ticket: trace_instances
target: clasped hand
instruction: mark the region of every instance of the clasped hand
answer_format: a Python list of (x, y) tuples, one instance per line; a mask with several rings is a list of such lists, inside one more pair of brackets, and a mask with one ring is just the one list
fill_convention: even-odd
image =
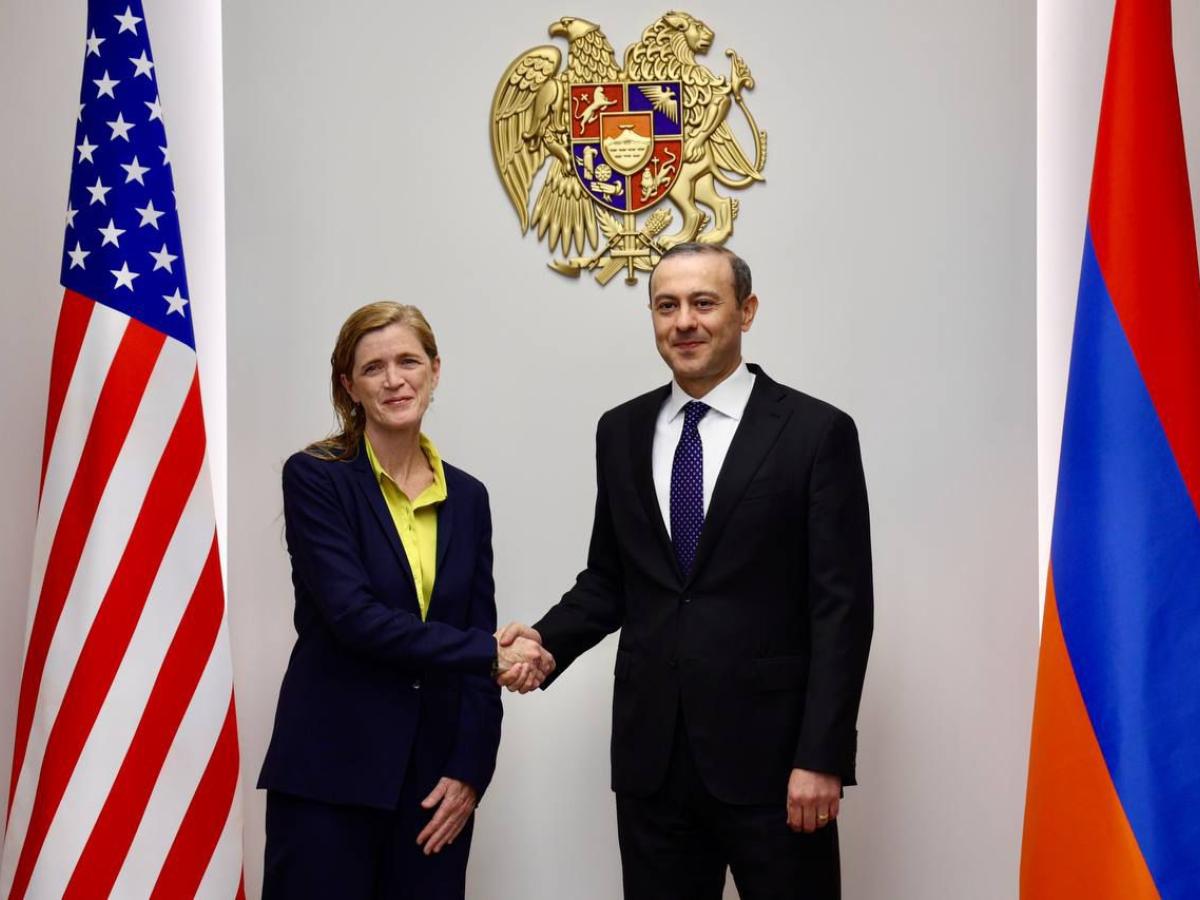
[(790, 773), (787, 796), (787, 823), (792, 830), (810, 833), (824, 827), (837, 818), (839, 812), (842, 783), (840, 776), (796, 768)]
[(514, 621), (495, 633), (498, 646), (498, 683), (514, 692), (526, 693), (538, 687), (555, 670), (555, 659), (541, 644), (541, 635), (534, 629)]

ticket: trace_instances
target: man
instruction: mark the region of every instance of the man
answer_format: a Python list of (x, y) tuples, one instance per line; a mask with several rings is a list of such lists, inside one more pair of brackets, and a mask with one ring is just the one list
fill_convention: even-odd
[[(728, 865), (743, 900), (839, 897), (840, 879), (835, 819), (843, 786), (855, 783), (856, 720), (872, 628), (872, 586), (867, 498), (855, 425), (848, 416), (827, 404), (774, 382), (759, 367), (742, 363), (741, 341), (759, 308), (746, 264), (727, 249), (710, 245), (680, 244), (663, 255), (650, 280), (651, 312), (659, 352), (673, 373), (674, 382), (605, 413), (597, 429), (597, 502), (587, 565), (574, 586), (532, 629), (513, 622), (501, 632), (501, 643), (523, 636), (540, 641), (558, 663), (546, 686), (607, 634), (620, 629), (613, 703), (612, 773), (626, 900), (720, 900)], [(516, 690), (533, 686), (522, 681), (519, 669), (503, 680)]]

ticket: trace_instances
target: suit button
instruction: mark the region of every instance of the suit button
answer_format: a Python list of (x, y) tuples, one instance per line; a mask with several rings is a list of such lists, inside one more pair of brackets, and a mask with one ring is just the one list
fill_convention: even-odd
[(669, 663), (669, 668), (673, 670), (677, 670), (679, 666), (678, 660), (673, 658)]
[(689, 596), (685, 596), (680, 599), (683, 604), (687, 604), (691, 602), (691, 597)]
[(421, 682), (420, 679), (417, 679), (412, 682), (412, 686), (413, 690), (419, 690), (421, 686)]

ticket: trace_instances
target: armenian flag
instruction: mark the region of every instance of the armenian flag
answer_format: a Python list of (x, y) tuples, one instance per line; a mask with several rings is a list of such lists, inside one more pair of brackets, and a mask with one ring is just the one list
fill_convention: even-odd
[(1200, 278), (1174, 61), (1169, 0), (1118, 0), (1115, 9), (1101, 110), (1072, 346), (1035, 705), (1020, 878), (1022, 899), (1200, 898)]

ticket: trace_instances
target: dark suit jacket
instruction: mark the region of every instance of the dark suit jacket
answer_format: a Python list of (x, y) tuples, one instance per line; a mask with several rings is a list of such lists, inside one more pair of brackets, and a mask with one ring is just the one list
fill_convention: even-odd
[(666, 386), (615, 408), (601, 418), (597, 432), (597, 501), (587, 566), (572, 589), (535, 625), (558, 662), (556, 676), (607, 634), (621, 628), (615, 671), (612, 746), (613, 790), (633, 795), (650, 795), (662, 783), (681, 706), (694, 759), (707, 788), (726, 803), (781, 803), (792, 767), (839, 774), (847, 785), (855, 782), (856, 720), (872, 629), (873, 603), (867, 498), (856, 429), (850, 417), (827, 404), (774, 382), (753, 365), (757, 380), (713, 491), (691, 576), (684, 578), (679, 571), (654, 490), (651, 451), (657, 415), (670, 390)]
[(298, 635), (280, 691), (273, 735), (257, 786), (328, 802), (394, 809), (411, 759), (427, 762), (425, 778), (453, 777), (471, 784), (482, 795), (494, 773), (502, 712), (498, 688), (488, 675), (496, 649), (490, 513), (485, 486), (460, 470), (445, 464), (447, 497), (438, 510), (436, 577), (426, 622), (422, 622), (409, 564), (365, 452), (344, 463), (296, 453), (283, 468), (284, 517), (295, 592), (295, 625)]

